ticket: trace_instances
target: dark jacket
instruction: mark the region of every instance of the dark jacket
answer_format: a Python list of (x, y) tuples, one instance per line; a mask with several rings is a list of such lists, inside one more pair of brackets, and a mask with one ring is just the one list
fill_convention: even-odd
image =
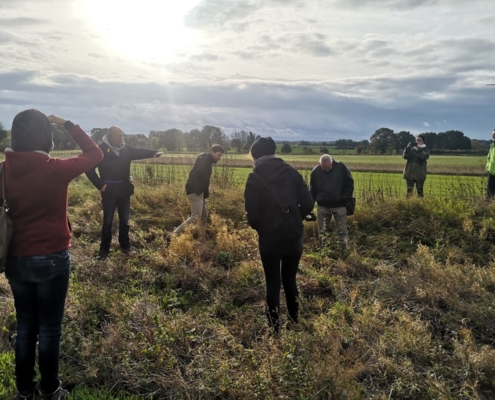
[[(302, 253), (303, 224), (303, 218), (310, 213), (313, 208), (313, 202), (310, 193), (306, 184), (299, 172), (279, 158), (271, 158), (257, 162), (253, 171), (248, 177), (244, 193), (245, 199), (245, 207), (249, 225), (258, 232), (259, 238), (259, 251), (268, 254), (285, 255)], [(267, 186), (262, 183), (254, 174), (260, 174), (268, 185), (274, 182), (286, 181), (293, 186), (294, 190), (297, 195), (298, 199), (301, 222), (297, 229), (298, 231), (295, 239), (290, 241), (282, 241), (278, 238), (264, 233), (267, 224), (270, 200)]]
[(341, 162), (333, 161), (331, 170), (327, 172), (322, 169), (320, 165), (314, 168), (311, 173), (310, 182), (310, 189), (313, 200), (320, 206), (325, 207), (344, 207), (346, 204), (346, 200), (348, 200), (353, 196), (354, 186), (354, 181), (350, 172), (346, 165)]
[[(99, 146), (104, 155), (103, 160), (94, 168), (86, 172), (86, 176), (99, 191), (106, 183), (107, 187), (102, 195), (103, 196), (133, 195), (134, 191), (134, 187), (130, 181), (130, 166), (132, 161), (154, 157), (158, 150), (140, 149), (126, 145), (120, 151), (117, 156), (106, 143), (101, 143)], [(96, 168), (98, 167), (99, 177), (96, 172)]]
[(193, 193), (199, 195), (203, 192), (205, 200), (209, 195), (209, 187), (213, 164), (217, 163), (211, 154), (212, 153), (201, 153), (197, 158), (194, 165), (189, 174), (188, 179), (186, 183), (186, 192), (188, 195)]
[(403, 178), (407, 180), (416, 181), (425, 181), (427, 173), (427, 161), (429, 157), (431, 151), (426, 147), (422, 148), (418, 147), (413, 147), (409, 146), (405, 148), (403, 154), (403, 158), (407, 160), (406, 166), (405, 166), (403, 174)]

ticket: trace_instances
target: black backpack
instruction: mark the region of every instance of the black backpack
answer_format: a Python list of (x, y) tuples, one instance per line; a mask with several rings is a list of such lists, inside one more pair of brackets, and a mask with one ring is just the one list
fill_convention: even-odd
[(273, 235), (273, 239), (286, 240), (291, 240), (295, 239), (301, 235), (303, 230), (302, 219), (300, 213), (296, 185), (293, 177), (288, 176), (274, 182), (269, 183), (261, 174), (255, 171), (253, 175), (260, 181), (267, 190), (266, 205), (266, 211), (262, 225), (262, 233), (266, 235)]

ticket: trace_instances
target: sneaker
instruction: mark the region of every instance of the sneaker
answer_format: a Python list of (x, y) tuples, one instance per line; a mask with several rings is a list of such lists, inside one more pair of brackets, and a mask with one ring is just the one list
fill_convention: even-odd
[(108, 258), (109, 251), (107, 250), (100, 250), (96, 258), (100, 260), (104, 260), (104, 259)]
[(62, 388), (62, 386), (58, 386), (60, 387), (54, 392), (50, 394), (42, 394), (41, 399), (44, 400), (59, 400), (66, 399), (69, 393), (68, 391)]

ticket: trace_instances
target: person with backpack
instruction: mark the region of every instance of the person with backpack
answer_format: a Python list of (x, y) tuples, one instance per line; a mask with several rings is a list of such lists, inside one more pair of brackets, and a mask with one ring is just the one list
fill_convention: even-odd
[[(100, 249), (97, 258), (102, 259), (108, 258), (112, 237), (112, 228), (114, 215), (116, 209), (119, 216), (119, 243), (123, 253), (129, 253), (131, 246), (129, 235), (130, 199), (134, 192), (134, 187), (130, 175), (131, 161), (159, 157), (164, 153), (155, 150), (135, 148), (125, 143), (123, 130), (117, 126), (111, 126), (99, 146), (104, 155), (102, 162), (95, 167), (86, 172), (86, 176), (101, 193), (103, 212), (103, 221), (101, 235)], [(95, 171), (98, 167), (99, 175)]]
[(319, 164), (312, 170), (310, 178), (310, 189), (313, 200), (317, 203), (317, 216), (320, 241), (328, 230), (333, 215), (338, 233), (342, 253), (344, 254), (349, 240), (347, 224), (347, 210), (346, 203), (352, 200), (354, 188), (354, 180), (348, 168), (344, 163), (336, 161), (329, 154), (325, 154), (320, 157)]
[(213, 165), (220, 161), (225, 152), (224, 148), (220, 145), (214, 144), (208, 153), (203, 153), (198, 156), (192, 169), (189, 174), (185, 189), (191, 208), (191, 216), (178, 227), (170, 234), (165, 239), (170, 242), (172, 236), (179, 235), (185, 230), (187, 226), (196, 222), (201, 221), (206, 224), (208, 213), (206, 205), (206, 200), (209, 196), (209, 186)]
[(492, 200), (495, 195), (495, 128), (492, 133), (492, 141), (493, 141), (490, 145), (489, 151), (487, 157), (486, 170), (488, 173), (488, 179), (486, 193), (486, 200)]
[[(104, 156), (95, 142), (77, 125), (60, 117), (52, 115), (48, 117), (39, 111), (32, 109), (21, 112), (14, 118), (11, 133), (11, 148), (5, 149), (5, 191), (4, 196), (9, 206), (9, 214), (13, 222), (13, 234), (10, 244), (5, 265), (5, 273), (13, 294), (17, 323), (17, 334), (15, 346), (15, 373), (18, 399), (36, 399), (37, 395), (35, 376), (36, 345), (38, 341), (41, 400), (57, 400), (66, 398), (68, 392), (62, 388), (59, 376), (59, 359), (62, 321), (69, 282), (70, 264), (70, 255), (69, 251), (71, 234), (67, 213), (68, 184), (75, 178), (100, 162)], [(70, 158), (51, 158), (49, 154), (53, 148), (51, 123), (64, 126), (71, 137), (81, 147), (82, 155)]]
[(308, 188), (303, 178), (298, 171), (281, 159), (275, 156), (276, 144), (271, 137), (261, 138), (256, 140), (251, 147), (251, 155), (254, 161), (253, 172), (249, 174), (245, 188), (245, 208), (249, 225), (257, 231), (259, 239), (259, 250), (266, 280), (266, 302), (265, 313), (269, 323), (278, 333), (279, 327), (280, 290), (283, 283), (287, 306), (289, 321), (297, 323), (299, 309), (296, 279), (299, 263), (303, 250), (303, 219), (313, 210), (313, 202)]
[(412, 196), (415, 184), (418, 197), (424, 197), (424, 183), (426, 179), (427, 171), (427, 160), (429, 159), (430, 151), (426, 146), (425, 139), (425, 135), (419, 134), (416, 138), (416, 142), (410, 142), (404, 150), (403, 153), (403, 158), (407, 160), (405, 168), (404, 167), (403, 177), (406, 181), (407, 189), (407, 196), (408, 198)]

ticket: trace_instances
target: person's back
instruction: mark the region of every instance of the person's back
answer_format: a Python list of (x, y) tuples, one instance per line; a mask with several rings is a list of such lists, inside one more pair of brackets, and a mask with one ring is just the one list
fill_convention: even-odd
[(254, 171), (248, 176), (244, 193), (248, 224), (258, 232), (260, 256), (265, 274), (267, 288), (265, 313), (269, 323), (277, 332), (279, 328), (279, 318), (280, 288), (283, 283), (289, 317), (292, 322), (298, 322), (298, 293), (296, 278), (299, 262), (303, 249), (303, 219), (313, 208), (314, 203), (308, 188), (301, 175), (292, 167), (287, 164), (281, 159), (275, 157), (276, 144), (271, 137), (256, 139), (251, 148), (251, 154), (255, 163)]
[[(249, 176), (246, 185), (246, 199), (248, 220), (252, 227), (258, 231), (260, 251), (275, 254), (294, 254), (302, 251), (303, 217), (309, 213), (313, 206), (310, 196), (300, 199), (301, 193), (308, 193), (306, 184), (299, 172), (279, 158), (268, 158), (257, 162), (253, 171)], [(276, 213), (273, 204), (273, 187), (278, 187), (280, 192), (278, 196), (284, 198), (288, 209), (291, 202), (298, 207), (301, 199), (303, 202), (302, 207), (294, 210), (289, 211), (296, 215), (290, 219), (292, 226), (288, 232), (279, 229), (278, 232), (273, 226)], [(251, 205), (253, 195), (256, 199), (256, 205)]]
[[(58, 374), (61, 328), (70, 270), (70, 232), (67, 215), (67, 189), (70, 181), (98, 163), (104, 156), (96, 144), (81, 128), (59, 117), (53, 116), (48, 117), (36, 110), (28, 110), (16, 115), (12, 127), (12, 148), (6, 150), (5, 171), (5, 197), (9, 205), (14, 231), (5, 266), (5, 272), (14, 296), (17, 320), (16, 361), (16, 383), (20, 399), (34, 399), (36, 394), (35, 369), (35, 351), (38, 338), (39, 367), (41, 376), (42, 399), (63, 399), (67, 393), (62, 387)], [(50, 158), (49, 153), (53, 146), (50, 122), (65, 126), (74, 141), (81, 147), (83, 154), (69, 159)]]

